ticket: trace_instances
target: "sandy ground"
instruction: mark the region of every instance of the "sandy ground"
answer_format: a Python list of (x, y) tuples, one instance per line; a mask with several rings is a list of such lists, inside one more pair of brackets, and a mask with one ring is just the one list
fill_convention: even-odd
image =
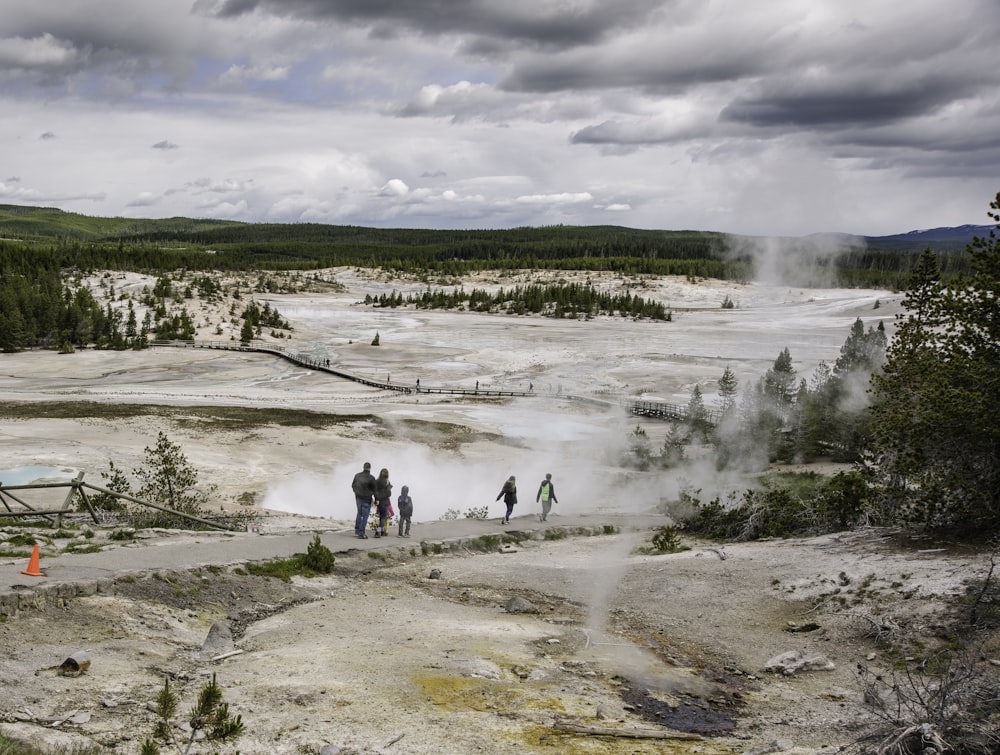
[[(932, 636), (943, 620), (941, 598), (958, 591), (984, 558), (939, 544), (899, 544), (880, 532), (725, 547), (725, 559), (702, 542), (671, 556), (640, 556), (642, 538), (625, 534), (522, 543), (515, 553), (433, 556), (408, 543), (385, 562), (360, 553), (339, 559), (336, 576), (287, 586), (235, 572), (151, 576), (120, 585), (118, 594), (77, 600), (0, 623), (6, 657), (0, 665), (5, 683), (0, 714), (19, 735), (36, 734), (75, 712), (58, 727), (123, 752), (134, 752), (152, 724), (147, 706), (168, 674), (188, 706), (208, 673), (217, 672), (228, 701), (249, 725), (238, 750), (248, 753), (436, 753), (566, 753), (745, 752), (774, 743), (808, 753), (851, 743), (873, 722), (854, 673), (858, 663), (880, 664), (880, 651), (866, 634), (872, 615), (885, 616), (914, 636)], [(656, 444), (667, 428), (653, 421), (627, 417), (617, 402), (631, 396), (686, 403), (694, 384), (711, 400), (727, 364), (748, 385), (788, 346), (803, 379), (822, 360), (833, 363), (854, 319), (891, 321), (900, 297), (881, 291), (813, 290), (666, 279), (638, 282), (604, 277), (598, 284), (659, 298), (675, 309), (672, 324), (601, 318), (586, 322), (457, 313), (373, 310), (357, 303), (368, 293), (421, 291), (427, 283), (373, 278), (348, 269), (329, 272), (346, 290), (266, 297), (295, 327), (283, 344), (358, 374), (425, 386), (533, 387), (534, 397), (505, 401), (395, 394), (329, 378), (266, 355), (158, 348), (141, 352), (0, 354), (0, 394), (8, 401), (44, 403), (69, 400), (190, 406), (202, 404), (302, 408), (348, 418), (334, 429), (274, 426), (225, 431), (174, 420), (18, 419), (0, 426), (4, 469), (38, 465), (84, 472), (95, 483), (110, 458), (125, 470), (136, 466), (160, 429), (183, 448), (219, 507), (233, 507), (249, 493), (265, 510), (323, 518), (332, 527), (354, 515), (348, 481), (364, 459), (391, 469), (394, 482), (411, 486), (418, 521), (485, 504), (499, 517), (496, 491), (510, 473), (528, 490), (516, 514), (529, 514), (537, 479), (553, 471), (561, 506), (580, 511), (647, 511), (685, 484), (711, 492), (736, 483), (694, 466), (669, 474), (626, 472), (617, 462), (632, 428), (641, 423)], [(211, 623), (229, 616), (236, 622), (238, 654), (216, 662), (197, 657)], [(781, 676), (763, 671), (769, 659), (790, 650), (821, 652), (834, 669)], [(699, 742), (596, 736), (597, 727), (665, 732), (663, 725), (704, 735)], [(50, 666), (83, 646), (103, 661), (75, 680), (56, 675)], [(228, 322), (208, 306), (198, 318), (205, 339)], [(512, 595), (531, 600), (538, 613), (507, 613)], [(127, 275), (115, 281), (117, 291), (137, 290), (149, 281)], [(465, 286), (513, 285), (518, 279), (481, 277)], [(565, 723), (589, 727), (592, 733), (569, 733)], [(727, 294), (739, 307), (720, 308)], [(602, 408), (579, 398), (605, 399)]]

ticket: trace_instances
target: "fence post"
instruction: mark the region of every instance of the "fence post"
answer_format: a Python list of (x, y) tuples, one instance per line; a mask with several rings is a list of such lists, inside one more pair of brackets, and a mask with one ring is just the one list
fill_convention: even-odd
[(62, 510), (57, 515), (57, 522), (56, 520), (57, 529), (61, 529), (62, 525), (63, 510), (70, 510), (70, 506), (75, 492), (83, 479), (84, 472), (80, 471), (76, 477), (71, 482), (71, 486), (64, 501)]

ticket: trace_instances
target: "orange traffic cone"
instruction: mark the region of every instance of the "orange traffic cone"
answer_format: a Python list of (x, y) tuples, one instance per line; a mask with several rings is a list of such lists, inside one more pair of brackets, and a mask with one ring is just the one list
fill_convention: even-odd
[(29, 563), (27, 570), (23, 570), (21, 573), (29, 576), (42, 577), (46, 575), (40, 571), (39, 545), (35, 544)]

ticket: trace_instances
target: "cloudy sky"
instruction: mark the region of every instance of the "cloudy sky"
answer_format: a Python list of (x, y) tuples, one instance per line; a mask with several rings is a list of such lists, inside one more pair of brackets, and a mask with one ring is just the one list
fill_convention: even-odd
[(564, 223), (794, 235), (826, 231), (880, 234), (939, 226), (989, 222), (985, 213), (1000, 184), (1000, 2), (992, 0), (657, 0), (6, 0), (0, 2), (0, 203), (53, 206), (90, 215), (156, 217), (179, 215), (282, 222), (312, 222), (403, 227), (496, 228)]

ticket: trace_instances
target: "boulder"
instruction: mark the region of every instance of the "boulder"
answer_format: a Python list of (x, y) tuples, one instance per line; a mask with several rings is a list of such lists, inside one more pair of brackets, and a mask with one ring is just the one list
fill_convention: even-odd
[(764, 667), (765, 671), (791, 676), (800, 671), (831, 671), (835, 669), (834, 663), (821, 654), (802, 650), (793, 650), (778, 655), (770, 659)]
[(513, 596), (507, 601), (506, 608), (507, 613), (515, 614), (528, 613), (538, 613), (539, 611), (535, 605), (526, 599), (519, 596)]

